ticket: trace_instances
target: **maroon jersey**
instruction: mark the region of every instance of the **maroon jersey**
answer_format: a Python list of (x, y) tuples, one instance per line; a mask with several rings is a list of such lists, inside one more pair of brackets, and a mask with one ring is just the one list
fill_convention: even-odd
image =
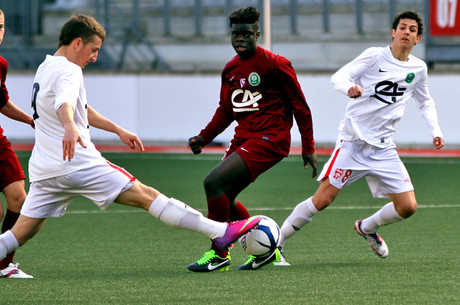
[(302, 138), (302, 153), (309, 154), (314, 153), (314, 143), (311, 113), (304, 96), (291, 63), (285, 58), (264, 49), (259, 46), (253, 56), (247, 60), (240, 60), (237, 55), (226, 65), (222, 73), (222, 81), (219, 106), (210, 122), (200, 133), (204, 140), (205, 145), (210, 143), (215, 137), (221, 133), (235, 120), (238, 124), (235, 130), (234, 139), (240, 140), (255, 139), (263, 139), (274, 143), (281, 154), (287, 156), (289, 152), (291, 139), (290, 130), (293, 124), (293, 115), (295, 118)]
[[(5, 84), (8, 67), (8, 63), (7, 62), (4, 58), (0, 56), (0, 78), (1, 82), (0, 93), (0, 108), (1, 108), (8, 102), (9, 98), (8, 91)], [(6, 139), (3, 135), (3, 130), (0, 126), (0, 140), (6, 141)]]

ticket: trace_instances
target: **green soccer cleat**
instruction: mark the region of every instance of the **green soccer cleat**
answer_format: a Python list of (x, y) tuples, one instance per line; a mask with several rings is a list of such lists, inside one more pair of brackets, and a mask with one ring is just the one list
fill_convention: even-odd
[(280, 252), (278, 248), (276, 248), (274, 252), (272, 252), (269, 256), (265, 257), (258, 257), (250, 255), (247, 261), (242, 265), (237, 268), (237, 270), (255, 270), (276, 261), (279, 261), (281, 256)]
[(231, 258), (229, 253), (224, 259), (215, 254), (215, 250), (211, 250), (205, 253), (204, 253), (203, 257), (188, 266), (187, 269), (192, 272), (210, 272), (218, 270), (223, 271), (227, 271), (231, 263)]

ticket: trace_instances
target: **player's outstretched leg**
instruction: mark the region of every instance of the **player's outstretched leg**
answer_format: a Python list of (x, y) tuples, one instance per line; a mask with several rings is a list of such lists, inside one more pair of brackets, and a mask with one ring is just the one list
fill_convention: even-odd
[(388, 256), (389, 252), (388, 248), (385, 242), (376, 232), (374, 233), (364, 233), (361, 228), (361, 226), (362, 220), (357, 220), (355, 223), (354, 228), (358, 234), (364, 238), (367, 241), (371, 248), (374, 253), (378, 256), (382, 258), (386, 258)]

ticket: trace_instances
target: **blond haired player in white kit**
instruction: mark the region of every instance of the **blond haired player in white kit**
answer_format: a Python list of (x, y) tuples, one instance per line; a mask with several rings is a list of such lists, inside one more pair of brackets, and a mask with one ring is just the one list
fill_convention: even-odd
[(355, 222), (356, 232), (366, 239), (374, 253), (381, 258), (387, 257), (389, 252), (385, 242), (377, 233), (379, 227), (397, 222), (409, 217), (416, 212), (417, 205), (413, 187), (407, 170), (397, 154), (392, 137), (395, 131), (395, 125), (403, 115), (406, 104), (413, 97), (427, 125), (435, 149), (440, 149), (445, 145), (438, 122), (435, 104), (428, 91), (426, 63), (410, 54), (413, 47), (420, 40), (423, 29), (423, 22), (416, 12), (406, 11), (395, 17), (391, 33), (394, 40), (390, 46), (382, 48), (369, 48), (334, 74), (331, 79), (334, 88), (351, 98), (347, 106), (345, 117), (339, 126), (339, 134), (335, 149), (322, 171), (318, 179), (321, 183), (316, 193), (305, 201), (298, 204), (282, 226), (283, 242), (310, 221), (315, 214), (329, 206), (342, 188), (365, 176), (374, 198), (391, 198), (391, 202), (369, 217)]
[(89, 125), (117, 134), (123, 142), (133, 149), (137, 147), (143, 152), (144, 147), (137, 135), (122, 128), (100, 114), (87, 104), (82, 69), (91, 62), (95, 62), (105, 36), (105, 30), (94, 18), (82, 15), (78, 15), (71, 18), (61, 29), (58, 50), (53, 56), (48, 55), (38, 69), (34, 80), (32, 96), (32, 104), (36, 133), (35, 143), (29, 163), (30, 189), (18, 219), (13, 228), (0, 236), (0, 260), (34, 236), (43, 225), (47, 217), (59, 217), (63, 215), (69, 203), (78, 195), (86, 196), (102, 209), (114, 202), (144, 209), (168, 225), (201, 233), (214, 240), (220, 248), (225, 249), (233, 242), (258, 224), (260, 216), (227, 224), (210, 220), (194, 209), (175, 199), (167, 197), (151, 187), (144, 185), (125, 170), (107, 161), (96, 149), (90, 138)]

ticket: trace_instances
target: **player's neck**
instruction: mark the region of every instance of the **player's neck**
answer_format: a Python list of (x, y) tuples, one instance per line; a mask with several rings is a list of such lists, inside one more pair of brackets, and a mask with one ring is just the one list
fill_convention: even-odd
[(409, 60), (409, 56), (411, 52), (412, 48), (408, 49), (404, 48), (397, 48), (393, 43), (390, 47), (390, 49), (394, 57), (395, 58), (400, 61), (407, 61)]
[(69, 48), (66, 46), (61, 46), (54, 54), (54, 56), (62, 56), (68, 58), (66, 59), (72, 62), (74, 56), (71, 55), (73, 55), (72, 52), (69, 52)]

